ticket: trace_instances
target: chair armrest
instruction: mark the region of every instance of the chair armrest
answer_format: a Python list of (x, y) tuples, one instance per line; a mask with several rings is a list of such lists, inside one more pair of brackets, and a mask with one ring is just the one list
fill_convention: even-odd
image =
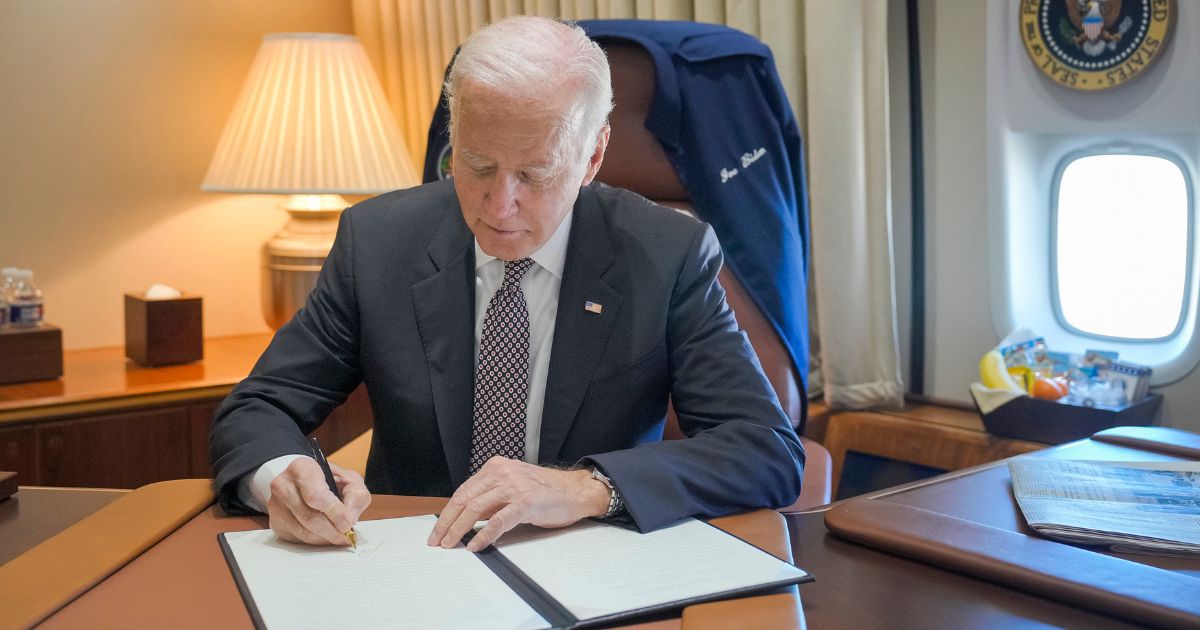
[(832, 502), (832, 459), (828, 450), (819, 443), (801, 435), (800, 439), (806, 453), (806, 458), (801, 491), (799, 496), (793, 504), (778, 511), (785, 513), (803, 511)]

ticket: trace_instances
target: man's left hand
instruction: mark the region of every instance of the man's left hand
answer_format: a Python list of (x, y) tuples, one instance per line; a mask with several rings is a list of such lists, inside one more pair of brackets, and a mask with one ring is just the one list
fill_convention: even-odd
[(452, 548), (481, 520), (488, 520), (488, 524), (477, 533), (467, 546), (470, 551), (477, 552), (498, 540), (501, 535), (519, 524), (528, 523), (541, 527), (564, 527), (585, 518), (604, 514), (608, 508), (609, 490), (605, 485), (592, 477), (589, 470), (557, 470), (497, 456), (488, 460), (481, 469), (456, 491), (441, 514), (428, 540), (428, 545)]

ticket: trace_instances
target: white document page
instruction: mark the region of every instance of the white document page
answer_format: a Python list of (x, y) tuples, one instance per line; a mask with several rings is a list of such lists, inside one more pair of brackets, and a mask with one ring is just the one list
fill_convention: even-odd
[(269, 628), (481, 628), (544, 628), (550, 625), (462, 545), (450, 550), (425, 545), (436, 518), (432, 516), (362, 521), (355, 526), (360, 548), (315, 547), (282, 542), (269, 530), (229, 533), (225, 535), (264, 624)]
[(519, 528), (505, 535), (496, 546), (502, 554), (581, 621), (747, 587), (803, 578), (807, 573), (708, 524), (688, 518), (676, 525), (645, 534), (587, 520), (562, 530)]

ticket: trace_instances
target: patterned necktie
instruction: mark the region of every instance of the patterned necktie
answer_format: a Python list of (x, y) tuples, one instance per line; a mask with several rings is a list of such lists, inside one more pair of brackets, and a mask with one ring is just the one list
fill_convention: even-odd
[(534, 263), (532, 259), (525, 258), (506, 262), (503, 280), (487, 307), (480, 342), (479, 358), (474, 387), (473, 431), (469, 474), (474, 475), (490, 457), (498, 455), (517, 460), (523, 459), (525, 452), (526, 411), (529, 382), (529, 358), (530, 338), (528, 308), (519, 281)]

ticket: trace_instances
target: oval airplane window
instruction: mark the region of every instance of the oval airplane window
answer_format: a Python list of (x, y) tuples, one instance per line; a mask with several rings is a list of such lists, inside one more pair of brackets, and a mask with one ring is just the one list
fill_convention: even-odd
[(1053, 288), (1056, 313), (1062, 325), (1082, 335), (1137, 341), (1163, 340), (1178, 333), (1184, 321), (1191, 253), (1190, 189), (1179, 162), (1159, 154), (1075, 154), (1064, 159), (1056, 183), (1052, 246), (1054, 262)]

